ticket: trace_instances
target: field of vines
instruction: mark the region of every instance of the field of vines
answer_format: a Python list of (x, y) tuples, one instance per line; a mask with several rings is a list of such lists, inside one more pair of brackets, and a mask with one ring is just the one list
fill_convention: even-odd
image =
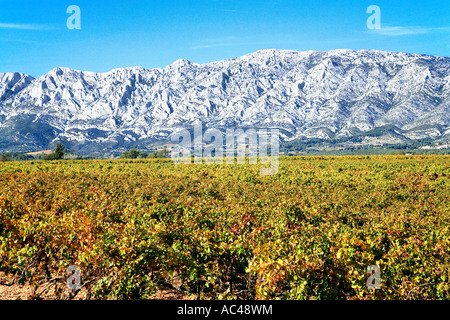
[[(51, 288), (57, 298), (67, 298), (67, 267), (77, 265), (81, 272), (81, 286), (89, 299), (152, 299), (156, 293), (167, 288), (174, 288), (185, 296), (200, 299), (450, 299), (450, 156), (409, 156), (281, 157), (279, 171), (270, 177), (260, 175), (261, 165), (175, 164), (169, 159), (0, 162), (0, 286), (13, 287), (27, 284), (35, 289), (29, 299), (38, 299), (44, 290)], [(380, 289), (368, 289), (367, 267), (376, 264), (381, 270)], [(74, 298), (77, 292), (70, 292), (69, 298)]]

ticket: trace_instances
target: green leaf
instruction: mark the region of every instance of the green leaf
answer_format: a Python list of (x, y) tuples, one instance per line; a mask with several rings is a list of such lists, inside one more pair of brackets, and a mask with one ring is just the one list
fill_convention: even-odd
[(23, 266), (25, 262), (25, 257), (21, 256), (19, 256), (18, 259), (18, 264), (19, 266)]

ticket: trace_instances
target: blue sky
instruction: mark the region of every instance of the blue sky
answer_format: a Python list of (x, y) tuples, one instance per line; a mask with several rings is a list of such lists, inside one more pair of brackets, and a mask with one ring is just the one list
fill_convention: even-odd
[[(125, 1), (45, 0), (38, 1), (24, 0), (0, 0), (0, 72), (22, 72), (38, 77), (55, 67), (67, 67), (86, 71), (105, 72), (118, 67), (141, 66), (147, 68), (162, 68), (176, 60), (182, 58), (201, 63), (236, 57), (262, 49), (319, 50), (343, 49), (375, 49), (436, 55), (450, 57), (450, 0), (409, 1), (403, 0), (335, 0), (331, 1), (309, 0), (244, 0), (197, 0), (175, 1), (171, 0), (147, 1), (129, 0)], [(70, 5), (77, 5), (81, 10), (81, 30), (69, 30), (65, 24), (70, 15), (66, 11)], [(381, 30), (368, 30), (366, 22), (371, 15), (365, 12), (370, 5), (377, 5), (381, 12)]]

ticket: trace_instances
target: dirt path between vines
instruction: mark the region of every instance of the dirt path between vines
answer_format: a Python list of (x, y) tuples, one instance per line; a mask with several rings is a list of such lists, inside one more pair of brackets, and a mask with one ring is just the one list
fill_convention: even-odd
[[(21, 285), (16, 283), (11, 286), (0, 284), (0, 300), (29, 300), (33, 296), (34, 287), (29, 284)], [(166, 289), (162, 290), (158, 290), (155, 295), (149, 299), (162, 300), (191, 300), (196, 298), (194, 297), (185, 295), (181, 292), (174, 289)], [(37, 293), (43, 292), (46, 287), (50, 286), (49, 290), (41, 295), (39, 299), (46, 300), (53, 300), (57, 299), (55, 292), (55, 286), (48, 282), (40, 284)], [(87, 296), (87, 290), (83, 287), (73, 300), (85, 300)], [(6, 276), (2, 273), (0, 273), (0, 283), (6, 283), (8, 284), (12, 282), (12, 278)], [(69, 291), (66, 287), (64, 291), (64, 296), (68, 295)]]

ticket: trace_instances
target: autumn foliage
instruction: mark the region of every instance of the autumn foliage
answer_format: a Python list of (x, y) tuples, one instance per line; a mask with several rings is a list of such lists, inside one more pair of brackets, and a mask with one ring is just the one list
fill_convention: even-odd
[[(281, 159), (278, 174), (271, 176), (261, 176), (259, 165), (176, 165), (169, 159), (10, 162), (0, 164), (0, 270), (22, 283), (30, 283), (40, 292), (48, 281), (62, 278), (70, 264), (81, 268), (83, 286), (93, 299), (134, 299), (151, 298), (160, 288), (175, 287), (186, 294), (205, 299), (448, 299), (450, 270), (450, 156), (355, 156), (351, 157), (294, 157)], [(375, 264), (381, 268), (381, 290), (368, 290), (366, 268)], [(59, 281), (62, 289), (65, 281)]]

